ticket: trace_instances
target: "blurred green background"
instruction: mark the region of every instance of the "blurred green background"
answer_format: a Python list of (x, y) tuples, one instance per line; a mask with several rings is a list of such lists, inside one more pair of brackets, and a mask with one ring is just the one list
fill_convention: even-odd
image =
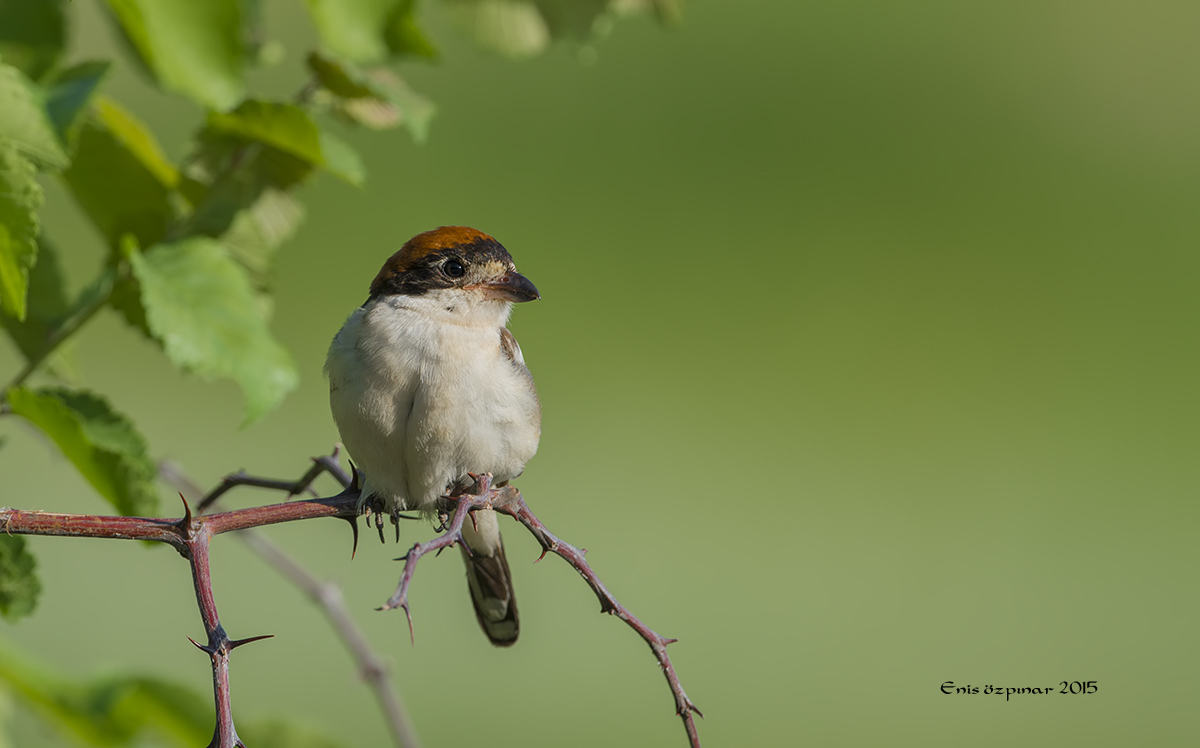
[[(613, 593), (661, 633), (681, 639), (671, 652), (686, 689), (707, 716), (699, 726), (706, 745), (1193, 745), (1196, 739), (1197, 434), (1200, 104), (1195, 94), (1200, 6), (1193, 2), (859, 2), (692, 2), (680, 27), (665, 31), (646, 18), (625, 21), (597, 48), (560, 47), (535, 61), (506, 62), (471, 45), (435, 11), (425, 21), (446, 54), (438, 66), (408, 66), (405, 77), (440, 106), (428, 144), (416, 147), (402, 134), (349, 133), (371, 170), (365, 192), (324, 177), (303, 194), (310, 218), (280, 260), (274, 328), (295, 356), (304, 381), (281, 409), (244, 431), (237, 388), (180, 376), (155, 347), (108, 312), (75, 348), (85, 380), (135, 419), (159, 455), (178, 460), (206, 486), (233, 470), (293, 478), (336, 441), (321, 372), (326, 346), (385, 258), (411, 235), (439, 224), (468, 223), (500, 238), (544, 297), (515, 311), (513, 326), (537, 380), (546, 413), (541, 451), (519, 483), (532, 506), (556, 533), (582, 547)], [(384, 654), (427, 745), (684, 745), (670, 695), (649, 652), (557, 559), (532, 567), (537, 545), (515, 526), (505, 530), (523, 617), (522, 641), (512, 650), (493, 650), (475, 627), (457, 558), (425, 561), (413, 587), (416, 646), (410, 646), (402, 612), (374, 613), (396, 584), (400, 548), (364, 541), (353, 563), (345, 526), (317, 521), (267, 531), (321, 575), (343, 583), (350, 606)], [(169, 551), (113, 542), (31, 538), (46, 589), (37, 615), (0, 631), (67, 675), (136, 670), (209, 691), (209, 664), (184, 638), (203, 636), (186, 565)], [(218, 605), (230, 636), (276, 635), (233, 658), (233, 691), (238, 718), (281, 716), (368, 747), (388, 741), (374, 701), (319, 613), (234, 540), (221, 540), (212, 553)], [(26, 428), (4, 424), (5, 504), (56, 511), (104, 511), (77, 473)], [(124, 64), (108, 89), (147, 121), (177, 159), (202, 113), (155, 91)], [(50, 182), (44, 221), (77, 285), (91, 277), (104, 252), (60, 185)], [(267, 2), (270, 27), (290, 51), (284, 64), (253, 77), (252, 86), (281, 96), (302, 82), (297, 56), (315, 43), (299, 2)], [(1017, 688), (1096, 679), (1098, 694), (1013, 697), (942, 695), (943, 681)], [(79, 57), (113, 54), (113, 42), (92, 5), (76, 2)], [(17, 745), (58, 745), (36, 721), (21, 719)], [(241, 506), (277, 498), (248, 492), (232, 497)], [(21, 359), (5, 348), (0, 366), (15, 372)], [(412, 524), (404, 545), (430, 533)]]

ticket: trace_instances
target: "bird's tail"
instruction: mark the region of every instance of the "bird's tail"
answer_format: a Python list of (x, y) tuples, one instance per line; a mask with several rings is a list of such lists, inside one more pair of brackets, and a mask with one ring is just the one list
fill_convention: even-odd
[(479, 624), (490, 641), (497, 646), (510, 646), (516, 642), (519, 632), (519, 620), (510, 571), (505, 555), (497, 517), (493, 510), (478, 510), (464, 523), (463, 532), (467, 547), (462, 549), (470, 594)]

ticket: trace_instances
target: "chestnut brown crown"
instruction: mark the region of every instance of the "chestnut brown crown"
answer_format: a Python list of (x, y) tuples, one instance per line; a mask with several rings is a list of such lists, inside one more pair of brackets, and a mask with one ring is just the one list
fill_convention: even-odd
[(369, 288), (371, 298), (398, 294), (416, 296), (437, 289), (459, 288), (480, 290), (489, 297), (509, 301), (529, 301), (540, 297), (533, 284), (518, 273), (509, 252), (494, 238), (476, 229), (463, 226), (444, 226), (416, 235), (385, 262)]

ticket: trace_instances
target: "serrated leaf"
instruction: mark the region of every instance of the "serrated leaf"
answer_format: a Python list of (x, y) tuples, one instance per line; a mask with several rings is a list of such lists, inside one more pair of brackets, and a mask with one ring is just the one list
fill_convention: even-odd
[(294, 235), (304, 217), (304, 209), (300, 202), (287, 193), (271, 188), (263, 190), (257, 201), (238, 213), (230, 228), (222, 237), (222, 241), (228, 248), (231, 255), (248, 273), (255, 290), (261, 293), (270, 290), (274, 258), (280, 247)]
[(17, 347), (28, 360), (41, 353), (46, 346), (57, 323), (66, 313), (69, 307), (65, 279), (59, 258), (52, 244), (42, 239), (39, 243), (37, 262), (30, 272), (28, 288), (28, 307), (25, 319), (20, 321), (6, 314), (0, 316), (0, 320)]
[(22, 155), (36, 162), (44, 168), (61, 169), (67, 165), (68, 158), (57, 138), (44, 106), (43, 94), (40, 88), (14, 67), (0, 62), (0, 137), (8, 139)]
[(111, 247), (115, 249), (125, 234), (132, 234), (144, 246), (161, 240), (174, 219), (176, 212), (171, 198), (179, 180), (178, 172), (165, 157), (151, 133), (131, 114), (110, 100), (100, 96), (79, 131), (77, 151), (73, 162), (63, 175), (75, 198)]
[[(197, 145), (186, 168), (187, 177), (181, 183), (181, 191), (196, 208), (185, 224), (187, 234), (221, 239), (235, 259), (249, 272), (254, 287), (260, 292), (268, 289), (274, 255), (279, 246), (293, 234), (303, 216), (302, 207), (286, 192), (312, 175), (315, 167), (302, 159), (261, 143), (248, 144), (238, 139), (204, 130), (197, 139)], [(260, 305), (268, 300), (260, 296)]]
[(25, 319), (30, 268), (34, 266), (37, 256), (37, 238), (40, 228), (37, 212), (42, 205), (43, 195), (32, 163), (21, 156), (10, 142), (0, 136), (0, 309), (7, 315), (19, 321)]
[(93, 61), (77, 64), (57, 74), (47, 83), (46, 108), (60, 140), (69, 150), (74, 150), (82, 117), (97, 90), (107, 75), (111, 65), (107, 62)]
[(159, 244), (143, 253), (133, 252), (129, 259), (139, 286), (149, 328), (174, 364), (205, 378), (230, 378), (240, 385), (246, 399), (247, 424), (277, 406), (284, 396), (297, 385), (297, 375), (288, 352), (272, 337), (261, 315), (248, 277), (218, 242), (201, 236), (170, 244)]
[(375, 129), (385, 129), (404, 124), (418, 143), (425, 141), (435, 109), (431, 102), (410, 89), (400, 78), (390, 71), (382, 68), (367, 72), (361, 71), (350, 63), (336, 59), (326, 54), (315, 52), (309, 55), (308, 64), (323, 87), (337, 98), (334, 108), (354, 122)]
[(62, 54), (66, 36), (63, 0), (0, 0), (0, 57), (7, 63), (19, 69), (32, 79), (38, 79), (54, 66)]
[(25, 537), (0, 534), (0, 615), (11, 622), (29, 615), (34, 611), (42, 587), (35, 573), (36, 563), (34, 557), (28, 552)]
[(364, 180), (365, 170), (357, 154), (344, 143), (319, 128), (307, 112), (294, 104), (251, 99), (244, 102), (231, 112), (209, 114), (208, 129), (215, 133), (222, 134), (245, 141), (262, 143), (325, 169), (352, 184), (359, 185)]
[(113, 409), (105, 399), (93, 393), (55, 388), (39, 389), (16, 388), (9, 392), (8, 399), (14, 413), (27, 419), (53, 440), (63, 454), (93, 487), (122, 514), (145, 516), (153, 514), (157, 504), (157, 495), (154, 489), (155, 466), (148, 456), (144, 439), (128, 419)]
[(415, 21), (415, 0), (305, 0), (323, 44), (336, 54), (357, 63), (379, 63), (391, 56), (416, 56), (434, 58), (438, 55)]
[(240, 2), (235, 0), (108, 0), (108, 4), (127, 41), (145, 67), (163, 87), (190, 97), (212, 108), (225, 109), (236, 103), (243, 96), (243, 47)]

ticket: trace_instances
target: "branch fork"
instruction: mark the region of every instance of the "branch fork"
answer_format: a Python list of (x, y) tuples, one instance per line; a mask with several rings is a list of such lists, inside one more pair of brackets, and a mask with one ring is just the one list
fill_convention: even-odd
[(453, 512), (445, 512), (451, 517), (448, 524), (444, 518), (439, 526), (443, 533), (428, 542), (415, 544), (404, 556), (396, 560), (405, 560), (405, 565), (396, 592), (377, 610), (404, 609), (410, 631), (410, 639), (415, 645), (415, 636), (408, 596), (409, 587), (419, 559), (430, 552), (440, 552), (459, 543), (470, 553), (469, 547), (465, 542), (462, 532), (464, 522), (469, 514), (479, 509), (492, 509), (492, 496), (498, 496), (503, 489), (492, 489), (492, 474), (486, 473), (480, 475), (469, 474), (475, 482), (475, 493), (464, 493), (456, 497), (446, 497), (446, 501), (454, 502)]
[(617, 617), (637, 632), (651, 649), (667, 680), (675, 702), (677, 714), (682, 720), (692, 748), (701, 748), (694, 715), (704, 716), (687, 696), (667, 652), (667, 646), (679, 640), (661, 636), (625, 608), (607, 589), (585, 559), (586, 549), (577, 548), (552, 534), (529, 508), (519, 490), (511, 485), (492, 488), (492, 475), (471, 476), (475, 481), (474, 492), (442, 498), (439, 508), (442, 515), (451, 517), (448, 526), (443, 519), (444, 533), (428, 542), (415, 544), (402, 559), (405, 564), (397, 590), (379, 610), (402, 608), (408, 620), (411, 638), (415, 640), (408, 593), (417, 563), (422, 557), (431, 552), (437, 553), (456, 544), (466, 545), (462, 535), (463, 524), (468, 515), (480, 509), (491, 509), (514, 518), (532, 534), (544, 550), (535, 563), (550, 553), (560, 556), (582, 576), (599, 600), (602, 612)]
[[(192, 643), (211, 657), (217, 718), (210, 748), (245, 748), (234, 728), (229, 683), (229, 656), (234, 648), (268, 637), (260, 636), (231, 641), (220, 624), (212, 591), (208, 559), (210, 538), (222, 533), (318, 517), (335, 517), (349, 522), (357, 533), (360, 500), (359, 482), (344, 475), (333, 456), (320, 458), (300, 480), (291, 482), (254, 478), (241, 473), (231, 474), (199, 505), (206, 507), (233, 486), (246, 485), (284, 490), (291, 496), (303, 493), (321, 472), (331, 472), (346, 489), (338, 495), (320, 499), (304, 499), (208, 515), (193, 515), (185, 499), (183, 516), (179, 520), (44, 513), (0, 507), (0, 533), (110, 538), (165, 542), (190, 561), (199, 606), (207, 635), (207, 644)], [(692, 747), (701, 748), (694, 717), (703, 715), (684, 691), (666, 649), (677, 640), (662, 637), (635, 616), (609, 592), (584, 558), (586, 552), (554, 536), (531, 511), (519, 491), (512, 485), (493, 487), (491, 474), (474, 475), (475, 485), (459, 495), (443, 498), (438, 505), (443, 533), (434, 539), (414, 545), (403, 558), (406, 564), (396, 591), (380, 609), (404, 608), (412, 636), (413, 632), (408, 593), (419, 559), (428, 554), (463, 543), (462, 526), (472, 512), (487, 508), (512, 517), (532, 534), (543, 550), (538, 562), (549, 553), (560, 556), (577, 571), (597, 596), (603, 613), (614, 615), (635, 631), (649, 646), (665, 676)], [(387, 680), (380, 666), (353, 630), (351, 640), (370, 681)], [(376, 510), (374, 518), (382, 536), (382, 515)], [(317, 583), (304, 582), (314, 596), (318, 595)], [(400, 724), (396, 731), (398, 737), (407, 726)], [(381, 687), (381, 697), (389, 692)]]

